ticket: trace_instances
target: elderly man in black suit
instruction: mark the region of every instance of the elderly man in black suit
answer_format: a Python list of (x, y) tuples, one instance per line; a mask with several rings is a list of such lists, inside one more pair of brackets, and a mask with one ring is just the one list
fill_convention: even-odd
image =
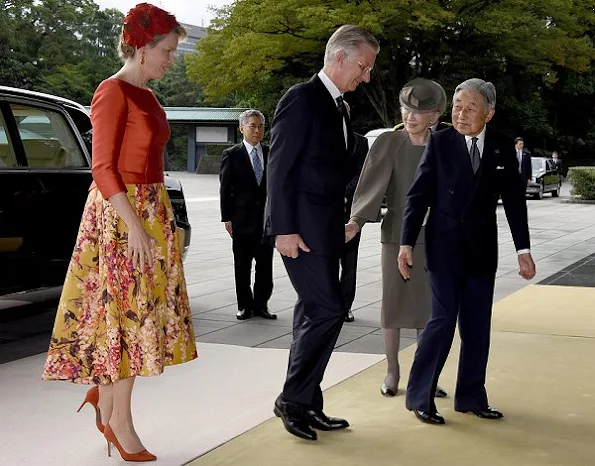
[(475, 413), (479, 418), (496, 419), (503, 417), (502, 413), (489, 406), (485, 385), (490, 339), (491, 315), (498, 257), (497, 200), (501, 196), (517, 252), (521, 276), (528, 280), (535, 276), (535, 265), (531, 257), (525, 191), (521, 181), (512, 141), (486, 126), (495, 113), (496, 93), (493, 84), (479, 79), (470, 79), (460, 84), (453, 95), (452, 128), (432, 133), (417, 170), (414, 181), (407, 195), (398, 261), (400, 271), (404, 279), (410, 279), (410, 268), (414, 266), (412, 251), (429, 207), (425, 232), (426, 248), (426, 263), (431, 290), (432, 313), (418, 344), (407, 390), (406, 405), (421, 421), (432, 424), (444, 424), (444, 419), (436, 410), (434, 395), (438, 379), (450, 350), (458, 317), (461, 342), (458, 376), (455, 397), (455, 411)]
[[(223, 151), (220, 170), (220, 193), (221, 217), (227, 231), (232, 238), (232, 248), (234, 256), (235, 283), (238, 311), (236, 315), (238, 320), (247, 320), (255, 315), (268, 319), (276, 319), (277, 315), (269, 313), (268, 304), (273, 288), (273, 249), (269, 242), (263, 242), (263, 222), (266, 197), (266, 179), (265, 172), (269, 150), (267, 146), (261, 144), (264, 133), (265, 117), (259, 110), (248, 110), (239, 115), (240, 131), (243, 136), (243, 142)], [(252, 261), (255, 261), (255, 279), (253, 292), (251, 286)]]
[(515, 140), (515, 147), (516, 155), (518, 163), (518, 169), (521, 176), (521, 180), (524, 187), (528, 186), (532, 177), (532, 171), (531, 154), (525, 147), (523, 138), (517, 137)]
[(327, 417), (323, 411), (323, 398), (320, 386), (326, 367), (340, 332), (346, 312), (339, 281), (339, 260), (344, 248), (345, 189), (348, 181), (349, 158), (354, 144), (354, 136), (343, 99), (343, 93), (355, 90), (361, 82), (368, 82), (380, 46), (375, 38), (359, 27), (346, 25), (334, 32), (326, 46), (323, 69), (309, 81), (298, 84), (289, 89), (278, 103), (271, 129), (271, 151), (268, 169), (268, 190), (265, 233), (273, 238), (298, 296), (294, 310), (293, 335), (286, 381), (282, 393), (275, 402), (274, 410), (291, 434), (310, 440), (316, 440), (318, 434), (312, 429), (325, 430), (343, 429), (349, 425), (346, 420)]

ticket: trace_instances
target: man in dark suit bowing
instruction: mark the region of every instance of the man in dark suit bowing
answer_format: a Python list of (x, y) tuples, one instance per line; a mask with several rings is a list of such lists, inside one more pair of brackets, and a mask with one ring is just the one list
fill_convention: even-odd
[(503, 417), (502, 413), (489, 406), (485, 385), (490, 339), (491, 314), (498, 257), (497, 200), (501, 196), (517, 252), (521, 276), (528, 280), (535, 276), (535, 265), (531, 257), (525, 191), (521, 181), (512, 141), (486, 126), (495, 113), (496, 93), (493, 84), (479, 79), (470, 79), (457, 86), (453, 97), (452, 128), (432, 133), (407, 196), (398, 262), (403, 279), (410, 279), (410, 266), (423, 267), (423, 264), (413, 264), (412, 250), (427, 212), (430, 208), (425, 231), (427, 267), (431, 290), (432, 314), (419, 341), (407, 388), (406, 405), (421, 421), (432, 424), (444, 424), (444, 419), (437, 411), (434, 400), (437, 381), (449, 353), (458, 319), (461, 342), (458, 376), (454, 402), (456, 411), (473, 413), (483, 419), (498, 419)]
[[(238, 320), (247, 320), (255, 315), (268, 319), (277, 319), (276, 315), (270, 313), (267, 305), (273, 289), (273, 249), (269, 242), (263, 242), (263, 222), (266, 197), (266, 179), (265, 172), (269, 151), (267, 146), (260, 144), (264, 134), (265, 117), (259, 110), (248, 110), (239, 115), (240, 131), (243, 135), (243, 142), (223, 151), (220, 170), (220, 192), (221, 216), (227, 231), (232, 238), (232, 248), (234, 256), (235, 285), (238, 310), (236, 316)], [(252, 261), (255, 261), (255, 273), (254, 292), (251, 288)]]
[(343, 429), (349, 426), (346, 420), (327, 417), (323, 411), (323, 400), (320, 383), (343, 323), (346, 311), (339, 281), (339, 260), (344, 247), (344, 202), (350, 155), (355, 141), (343, 100), (343, 93), (355, 90), (361, 82), (368, 82), (380, 46), (375, 38), (361, 28), (347, 25), (340, 28), (332, 35), (326, 46), (323, 69), (309, 81), (292, 86), (278, 103), (271, 129), (271, 151), (268, 168), (268, 187), (265, 234), (273, 238), (298, 296), (294, 310), (293, 335), (286, 381), (282, 393), (275, 402), (274, 410), (290, 433), (307, 440), (316, 440), (318, 434), (312, 429), (325, 430)]

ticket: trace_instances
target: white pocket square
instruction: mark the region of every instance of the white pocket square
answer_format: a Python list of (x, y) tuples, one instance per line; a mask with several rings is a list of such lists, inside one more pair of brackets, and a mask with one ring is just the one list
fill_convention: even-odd
[(502, 170), (506, 167), (503, 166), (497, 166), (497, 170)]

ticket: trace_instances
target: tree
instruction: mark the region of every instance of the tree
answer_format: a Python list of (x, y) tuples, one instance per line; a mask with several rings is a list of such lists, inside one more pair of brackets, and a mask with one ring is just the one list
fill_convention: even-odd
[(150, 85), (158, 97), (160, 102), (165, 106), (200, 106), (204, 105), (204, 101), (201, 87), (194, 82), (190, 81), (186, 71), (187, 67), (185, 57), (182, 56), (178, 58), (162, 80), (152, 82)]
[(199, 53), (188, 62), (188, 72), (191, 78), (204, 86), (205, 99), (217, 103), (233, 94), (236, 100), (248, 99), (268, 101), (278, 99), (288, 85), (307, 78), (321, 68), (325, 41), (340, 24), (358, 24), (371, 32), (380, 40), (381, 48), (371, 83), (360, 87), (354, 96), (347, 97), (355, 111), (354, 125), (361, 130), (376, 126), (392, 126), (399, 118), (398, 92), (407, 81), (418, 76), (434, 79), (440, 82), (450, 95), (457, 83), (475, 75), (495, 82), (501, 96), (495, 124), (515, 133), (520, 121), (524, 130), (546, 137), (553, 132), (542, 94), (556, 83), (562, 70), (587, 72), (595, 56), (592, 40), (587, 34), (595, 25), (592, 2), (585, 0), (546, 0), (539, 2), (528, 0), (377, 0), (360, 1), (335, 0), (238, 0), (228, 7), (219, 10), (206, 38), (198, 44)]
[(122, 12), (114, 9), (101, 10), (92, 0), (76, 0), (72, 1), (56, 0), (2, 0), (0, 12), (0, 84), (37, 90), (52, 93), (88, 104), (99, 82), (114, 73), (120, 66), (116, 51), (116, 47), (123, 18)]
[(36, 70), (34, 65), (29, 59), (26, 52), (27, 45), (25, 41), (29, 34), (26, 33), (34, 30), (28, 19), (28, 15), (33, 5), (33, 0), (0, 0), (0, 84), (19, 87), (25, 85), (30, 78), (36, 75)]
[[(204, 104), (201, 87), (195, 83), (190, 81), (186, 72), (186, 65), (185, 56), (178, 57), (174, 64), (162, 80), (151, 82), (150, 86), (157, 96), (162, 105), (167, 106), (203, 106)], [(167, 148), (166, 169), (171, 170), (185, 170), (187, 165), (188, 126), (184, 124), (171, 124), (171, 137), (168, 143)]]

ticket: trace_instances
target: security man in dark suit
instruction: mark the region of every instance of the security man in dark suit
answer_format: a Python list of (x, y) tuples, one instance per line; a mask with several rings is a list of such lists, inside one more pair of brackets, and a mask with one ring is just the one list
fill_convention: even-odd
[(339, 263), (345, 240), (345, 191), (348, 180), (349, 157), (354, 145), (354, 136), (343, 99), (343, 93), (355, 90), (361, 82), (368, 82), (380, 46), (375, 38), (359, 27), (347, 25), (336, 30), (327, 43), (323, 69), (310, 80), (291, 87), (278, 103), (271, 129), (271, 151), (268, 169), (268, 189), (265, 234), (273, 238), (298, 296), (294, 311), (293, 334), (286, 381), (282, 393), (275, 402), (274, 411), (283, 421), (285, 428), (292, 434), (308, 440), (317, 440), (317, 433), (312, 429), (325, 430), (344, 429), (350, 425), (345, 419), (327, 417), (323, 410), (323, 398), (320, 386), (328, 362), (344, 321), (346, 311), (339, 281)]
[(470, 79), (460, 84), (453, 95), (452, 128), (431, 133), (406, 200), (398, 262), (401, 274), (405, 280), (410, 279), (410, 268), (421, 264), (414, 264), (412, 251), (429, 207), (429, 214), (425, 228), (426, 262), (431, 291), (432, 314), (419, 341), (407, 388), (406, 405), (423, 423), (444, 424), (444, 419), (437, 411), (434, 398), (438, 378), (449, 353), (458, 319), (461, 344), (457, 384), (455, 394), (455, 411), (475, 413), (479, 418), (496, 419), (503, 417), (501, 412), (489, 406), (485, 383), (490, 341), (491, 316), (498, 257), (497, 201), (500, 194), (518, 255), (519, 275), (528, 280), (535, 276), (535, 265), (531, 256), (525, 192), (521, 182), (512, 141), (486, 126), (495, 113), (496, 93), (493, 84), (479, 79)]
[[(247, 110), (240, 115), (240, 132), (244, 135), (243, 142), (223, 151), (220, 170), (220, 193), (221, 217), (227, 231), (232, 238), (236, 292), (238, 311), (236, 315), (238, 320), (247, 320), (255, 315), (268, 319), (276, 319), (277, 315), (269, 313), (268, 304), (273, 288), (273, 248), (269, 242), (263, 242), (263, 221), (266, 198), (266, 170), (269, 148), (261, 143), (263, 137), (265, 120), (264, 115), (257, 110)], [(252, 261), (255, 261), (255, 272), (254, 291), (251, 287)]]
[(531, 154), (524, 146), (524, 139), (518, 136), (515, 140), (515, 145), (516, 155), (518, 163), (518, 167), (521, 178), (522, 183), (524, 187), (528, 186), (532, 177), (532, 171)]

